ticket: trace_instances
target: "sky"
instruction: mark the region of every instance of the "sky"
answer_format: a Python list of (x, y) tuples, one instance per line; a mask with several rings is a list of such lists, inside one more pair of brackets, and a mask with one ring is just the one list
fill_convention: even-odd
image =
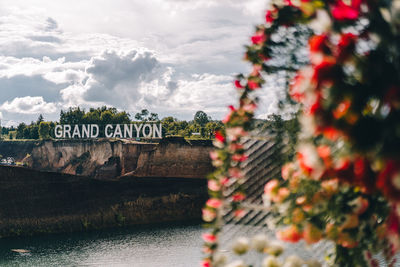
[[(244, 45), (248, 44), (255, 25), (263, 22), (266, 1), (261, 0), (99, 0), (0, 0), (0, 116), (3, 125), (15, 125), (23, 121), (28, 123), (42, 114), (46, 120), (57, 120), (61, 109), (79, 106), (87, 109), (105, 105), (128, 111), (132, 115), (145, 108), (162, 116), (171, 116), (187, 120), (192, 119), (196, 111), (202, 110), (215, 119), (222, 119), (227, 112), (227, 106), (236, 103), (236, 93), (232, 83), (237, 73), (248, 72), (250, 65), (243, 61)], [(275, 111), (277, 100), (269, 92), (260, 112), (267, 114)]]

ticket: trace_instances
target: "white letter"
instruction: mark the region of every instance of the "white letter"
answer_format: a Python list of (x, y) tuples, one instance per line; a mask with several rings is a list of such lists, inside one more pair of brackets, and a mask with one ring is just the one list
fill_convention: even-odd
[(62, 125), (56, 125), (55, 128), (55, 137), (57, 138), (61, 138), (63, 134), (62, 127)]
[(118, 125), (117, 123), (116, 128), (114, 132), (113, 138), (114, 136), (114, 138), (117, 137), (118, 134), (121, 139), (122, 137), (122, 133), (121, 128), (119, 124)]
[[(152, 134), (152, 128), (150, 124), (145, 124), (143, 127), (143, 128), (142, 132), (144, 137), (146, 138), (150, 138)], [(146, 127), (149, 128), (149, 131), (146, 135)]]
[(86, 138), (89, 138), (89, 135), (90, 125), (82, 125), (82, 138), (85, 138), (86, 135)]
[(74, 136), (77, 135), (79, 139), (81, 137), (79, 129), (79, 125), (75, 125), (72, 136), (72, 138), (76, 137)]
[(132, 138), (132, 124), (129, 124), (129, 129), (127, 124), (124, 124), (124, 138)]
[[(156, 124), (153, 124), (153, 138), (162, 138), (162, 125), (160, 122), (159, 127), (158, 129)], [(159, 135), (157, 136), (156, 137), (156, 132)]]
[[(91, 132), (90, 137), (93, 138), (97, 138), (99, 134), (99, 129), (98, 125), (94, 124), (92, 124), (91, 127)], [(94, 129), (96, 129), (96, 134), (94, 134)]]
[(68, 134), (68, 138), (71, 138), (71, 132), (70, 134), (71, 128), (71, 126), (69, 125), (64, 125), (63, 124), (64, 128), (63, 138), (66, 138), (67, 133)]
[(139, 124), (140, 126), (138, 129), (137, 124), (134, 124), (136, 130), (137, 136), (136, 137), (138, 138), (140, 134), (140, 129), (142, 128), (143, 124)]
[(105, 128), (105, 136), (108, 138), (112, 137), (112, 133), (108, 134), (108, 130), (110, 127), (112, 131), (113, 127), (113, 126), (109, 124), (107, 124)]

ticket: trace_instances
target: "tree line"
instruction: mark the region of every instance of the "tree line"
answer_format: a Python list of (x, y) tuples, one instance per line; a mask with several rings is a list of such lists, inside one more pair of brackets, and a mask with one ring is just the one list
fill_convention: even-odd
[[(65, 110), (61, 110), (58, 122), (49, 121), (45, 121), (43, 116), (39, 115), (38, 119), (29, 124), (21, 123), (16, 127), (2, 127), (1, 132), (2, 136), (8, 139), (44, 139), (55, 138), (54, 133), (55, 126), (58, 124), (68, 124), (72, 125), (79, 124), (96, 124), (100, 125), (113, 124), (129, 124), (133, 122), (129, 113), (125, 111), (119, 111), (115, 108), (103, 106), (98, 108), (91, 108), (87, 111), (79, 107), (71, 108)], [(163, 126), (163, 136), (179, 135), (188, 138), (213, 138), (215, 131), (223, 127), (223, 123), (218, 120), (214, 120), (203, 111), (197, 111), (191, 121), (179, 120), (171, 116), (160, 119), (158, 114), (151, 112), (146, 109), (144, 109), (134, 115), (134, 121), (151, 122), (160, 122)]]

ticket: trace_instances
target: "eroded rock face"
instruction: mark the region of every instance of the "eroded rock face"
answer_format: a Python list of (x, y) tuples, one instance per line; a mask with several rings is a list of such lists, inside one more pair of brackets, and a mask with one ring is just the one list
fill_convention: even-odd
[(117, 140), (53, 140), (25, 142), (0, 142), (0, 155), (16, 157), (16, 161), (22, 162), (27, 166), (34, 169), (59, 172), (68, 174), (89, 176), (101, 179), (113, 179), (120, 176), (149, 177), (204, 178), (212, 169), (209, 153), (212, 148), (211, 141), (187, 141), (182, 138), (173, 137), (161, 140), (159, 144)]

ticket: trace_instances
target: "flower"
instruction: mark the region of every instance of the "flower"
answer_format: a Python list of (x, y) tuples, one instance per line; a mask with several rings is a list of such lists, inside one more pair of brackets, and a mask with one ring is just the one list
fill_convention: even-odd
[(274, 256), (278, 256), (283, 253), (284, 248), (283, 247), (280, 243), (281, 242), (273, 241), (265, 248), (265, 252), (269, 254)]
[(307, 267), (322, 267), (322, 264), (318, 261), (314, 259), (309, 259), (311, 260), (307, 260), (306, 263)]
[(240, 179), (243, 178), (243, 174), (241, 170), (239, 168), (233, 167), (228, 169), (229, 176), (236, 179)]
[(243, 161), (247, 160), (248, 157), (246, 155), (240, 154), (236, 154), (232, 155), (232, 160), (236, 162), (245, 162)]
[(286, 242), (290, 242), (294, 243), (297, 242), (302, 239), (302, 234), (296, 225), (292, 225), (287, 228), (283, 230), (277, 232), (277, 238), (281, 240)]
[(238, 219), (239, 219), (245, 216), (247, 212), (243, 209), (238, 209), (234, 211), (234, 217)]
[(359, 215), (365, 212), (367, 209), (369, 205), (369, 201), (366, 199), (360, 196), (356, 198), (349, 202), (350, 206), (354, 207), (353, 208), (353, 211), (354, 213)]
[(247, 267), (247, 265), (241, 260), (237, 260), (235, 261), (230, 263), (224, 266), (225, 267)]
[(339, 21), (348, 20), (356, 20), (359, 16), (359, 15), (361, 0), (351, 0), (351, 5), (346, 4), (343, 0), (337, 0), (331, 11), (334, 18)]
[(215, 135), (215, 139), (219, 142), (224, 143), (225, 141), (225, 137), (220, 131), (216, 131)]
[(244, 88), (241, 84), (239, 80), (235, 80), (234, 85), (235, 83), (235, 87), (239, 89), (243, 89)]
[(205, 259), (201, 262), (201, 266), (204, 267), (211, 267), (211, 263), (209, 259)]
[(276, 10), (267, 10), (265, 18), (267, 23), (273, 23), (274, 19), (275, 21), (275, 16)]
[(227, 138), (231, 141), (235, 141), (239, 138), (247, 135), (247, 133), (242, 127), (236, 126), (238, 127), (227, 128), (226, 130), (226, 134)]
[(340, 232), (339, 235), (337, 242), (337, 243), (346, 248), (353, 248), (357, 246), (358, 242), (357, 242), (351, 237), (349, 233), (345, 232)]
[(214, 198), (210, 198), (206, 203), (206, 205), (212, 208), (216, 209), (222, 206), (222, 201), (220, 199)]
[(232, 248), (233, 252), (239, 255), (245, 254), (249, 249), (250, 244), (248, 239), (244, 237), (240, 237), (233, 243)]
[(208, 183), (208, 189), (212, 191), (219, 191), (221, 188), (221, 186), (217, 181), (213, 180), (209, 180)]
[(265, 258), (264, 259), (262, 263), (262, 267), (281, 267), (282, 265), (282, 264), (277, 257), (271, 255)]
[(257, 45), (261, 44), (266, 41), (267, 38), (265, 34), (264, 35), (264, 31), (257, 31), (255, 35), (251, 37), (251, 39), (252, 43)]
[(226, 260), (227, 262), (227, 257), (226, 255), (219, 252), (217, 252), (216, 254), (215, 252), (214, 259), (214, 266), (218, 267), (221, 266), (225, 266)]
[(385, 195), (391, 199), (396, 200), (396, 201), (400, 200), (400, 162), (391, 160), (386, 163), (386, 165), (384, 168), (380, 173), (378, 177), (377, 186)]
[(208, 233), (203, 233), (202, 236), (203, 240), (207, 243), (214, 243), (218, 240), (217, 239), (216, 235)]
[(294, 170), (294, 163), (290, 162), (285, 164), (284, 164), (281, 170), (281, 175), (284, 180), (288, 180), (289, 178), (289, 177)]
[(264, 234), (258, 234), (254, 236), (251, 241), (251, 244), (254, 249), (259, 252), (263, 252), (266, 247), (267, 247), (268, 243), (268, 237)]
[(235, 193), (232, 197), (232, 201), (235, 202), (239, 202), (244, 200), (245, 198), (245, 194), (240, 192)]
[(290, 255), (290, 256), (286, 258), (284, 263), (283, 267), (302, 267), (304, 263), (304, 261), (296, 255)]
[(202, 217), (205, 222), (212, 222), (216, 217), (216, 212), (214, 211), (209, 210), (211, 209), (202, 209)]
[(347, 112), (351, 104), (351, 101), (349, 100), (345, 100), (341, 102), (340, 102), (337, 107), (333, 112), (333, 115), (335, 119), (339, 119), (345, 115), (346, 115)]
[(249, 80), (247, 84), (250, 90), (254, 90), (260, 88), (260, 84), (257, 82), (250, 80)]
[(306, 223), (305, 228), (304, 226), (303, 236), (304, 240), (309, 244), (312, 244), (317, 242), (321, 240), (322, 236), (322, 232), (317, 227), (310, 223)]
[(303, 211), (299, 208), (295, 208), (292, 213), (292, 222), (296, 224), (301, 222), (305, 219), (305, 215)]
[(354, 51), (356, 43), (357, 37), (357, 36), (351, 33), (344, 33), (346, 34), (342, 34), (337, 47), (337, 55), (338, 59), (342, 61), (347, 59)]

